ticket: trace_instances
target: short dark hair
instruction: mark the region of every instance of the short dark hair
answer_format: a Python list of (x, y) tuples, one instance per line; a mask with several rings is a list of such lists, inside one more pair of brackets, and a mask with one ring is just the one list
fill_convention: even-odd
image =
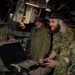
[(54, 19), (59, 19), (64, 20), (64, 16), (62, 12), (53, 12), (49, 18)]
[(43, 22), (43, 19), (41, 18), (37, 18), (36, 17), (35, 22)]

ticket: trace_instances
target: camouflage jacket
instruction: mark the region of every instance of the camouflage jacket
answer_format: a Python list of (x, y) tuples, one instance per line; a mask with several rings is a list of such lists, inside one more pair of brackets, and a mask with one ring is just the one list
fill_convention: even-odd
[(73, 32), (72, 32), (71, 28), (67, 27), (65, 33), (63, 34), (59, 32), (59, 33), (54, 34), (53, 39), (53, 48), (55, 51), (57, 55), (56, 58), (59, 59), (60, 57), (60, 59), (65, 57), (69, 57), (70, 55), (70, 51), (68, 49), (72, 42), (73, 42), (74, 36)]
[(70, 45), (69, 50), (71, 51), (71, 55), (70, 59), (72, 64), (75, 64), (75, 41)]
[(48, 30), (42, 25), (38, 30), (36, 33), (36, 27), (33, 27), (31, 30), (30, 41), (31, 39), (31, 46), (30, 50), (31, 56), (33, 59), (38, 61), (39, 58), (44, 58), (47, 53), (48, 53), (51, 41), (50, 43), (51, 39), (50, 38), (50, 34)]
[(7, 24), (6, 26), (0, 27), (0, 42), (4, 42), (7, 41), (7, 35), (12, 32), (12, 28), (10, 28)]
[(72, 28), (67, 27), (66, 30), (66, 32), (64, 34), (60, 33), (60, 32), (54, 35), (53, 38), (53, 49), (55, 50), (56, 54), (56, 60), (58, 60), (58, 62), (55, 68), (53, 75), (67, 75), (68, 67), (69, 69), (69, 64), (67, 64), (65, 60), (62, 58), (67, 57), (69, 57), (69, 59), (71, 54), (69, 49), (68, 49), (72, 42), (73, 42), (74, 38), (73, 37), (74, 35), (71, 29)]

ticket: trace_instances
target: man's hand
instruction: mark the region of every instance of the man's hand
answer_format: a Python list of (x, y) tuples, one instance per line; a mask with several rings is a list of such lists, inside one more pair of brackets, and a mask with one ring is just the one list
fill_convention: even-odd
[(53, 60), (48, 60), (45, 64), (46, 66), (51, 68), (55, 68), (55, 67), (57, 63), (57, 61)]
[(46, 62), (51, 59), (48, 57), (44, 59), (44, 62)]
[(39, 64), (42, 65), (44, 65), (44, 59), (40, 58), (39, 60)]

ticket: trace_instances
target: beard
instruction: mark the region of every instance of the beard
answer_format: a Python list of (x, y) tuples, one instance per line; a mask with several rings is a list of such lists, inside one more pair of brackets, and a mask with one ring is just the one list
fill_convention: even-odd
[(60, 25), (58, 23), (55, 28), (53, 29), (55, 30), (51, 30), (51, 34), (52, 32), (53, 34), (59, 32), (60, 28)]

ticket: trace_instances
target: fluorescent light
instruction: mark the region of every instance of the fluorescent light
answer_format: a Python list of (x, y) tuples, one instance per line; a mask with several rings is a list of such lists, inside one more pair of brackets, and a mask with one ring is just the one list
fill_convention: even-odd
[(32, 6), (40, 8), (39, 7), (39, 6), (31, 3), (26, 2), (26, 4)]

